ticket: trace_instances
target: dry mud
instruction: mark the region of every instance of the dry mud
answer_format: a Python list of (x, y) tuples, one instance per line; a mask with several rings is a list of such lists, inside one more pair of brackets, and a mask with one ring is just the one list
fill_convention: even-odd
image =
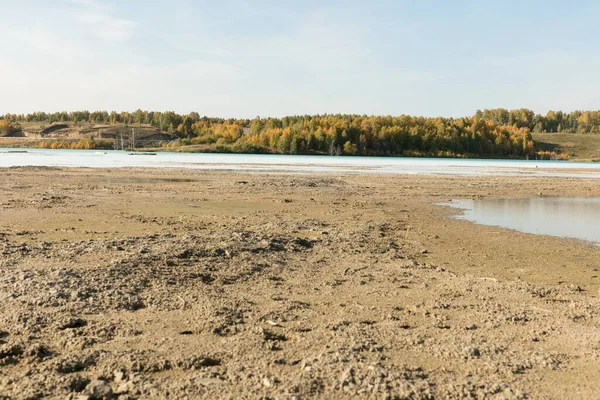
[(524, 234), (447, 218), (456, 211), (433, 204), (450, 198), (530, 196), (542, 193), (600, 196), (598, 181), (581, 179), (432, 177), (356, 175), (276, 175), (197, 171), (12, 168), (0, 172), (0, 399), (158, 399), (229, 398), (302, 399), (306, 398), (457, 399), (597, 398), (600, 391), (600, 304), (598, 300), (599, 249), (584, 242)]

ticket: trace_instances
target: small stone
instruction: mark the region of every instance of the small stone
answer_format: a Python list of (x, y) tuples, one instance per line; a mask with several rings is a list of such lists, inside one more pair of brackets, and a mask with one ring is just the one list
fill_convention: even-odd
[(262, 382), (263, 386), (268, 387), (266, 388), (271, 387), (272, 384), (271, 384), (270, 380), (266, 377), (264, 377)]
[(345, 386), (349, 384), (350, 383), (354, 383), (354, 377), (355, 373), (354, 368), (350, 367), (343, 373), (340, 379), (340, 384), (341, 386)]
[(223, 385), (227, 383), (226, 381), (216, 378), (198, 378), (200, 379), (196, 379), (196, 382), (201, 385), (206, 387), (210, 386), (214, 386)]
[(130, 389), (131, 383), (129, 382), (122, 382), (117, 388), (116, 392), (115, 393), (119, 395), (128, 393)]
[(475, 347), (466, 347), (464, 350), (464, 354), (468, 357), (472, 358), (476, 358), (480, 357), (481, 354), (479, 349)]
[(73, 329), (83, 327), (87, 325), (87, 321), (85, 319), (79, 318), (72, 318), (67, 321), (61, 324), (58, 328), (60, 330)]
[(571, 284), (567, 287), (573, 291), (578, 292), (583, 292), (583, 290), (579, 285), (573, 284)]
[(110, 400), (114, 398), (113, 392), (111, 387), (106, 381), (100, 380), (92, 380), (86, 387), (82, 393), (82, 395), (87, 396), (89, 400)]
[(124, 381), (125, 376), (124, 372), (120, 371), (121, 370), (116, 370), (114, 373), (114, 379), (115, 383), (120, 383)]

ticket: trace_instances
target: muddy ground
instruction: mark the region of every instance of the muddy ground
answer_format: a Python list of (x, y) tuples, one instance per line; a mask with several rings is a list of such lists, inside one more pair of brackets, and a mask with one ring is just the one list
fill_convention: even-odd
[(104, 399), (266, 398), (281, 399), (330, 398), (416, 399), (451, 398), (531, 399), (597, 398), (600, 391), (600, 355), (599, 248), (580, 241), (525, 234), (448, 218), (458, 211), (433, 204), (454, 198), (531, 196), (565, 194), (600, 197), (597, 180), (544, 178), (359, 175), (304, 175), (165, 170), (11, 168), (0, 170), (0, 399)]

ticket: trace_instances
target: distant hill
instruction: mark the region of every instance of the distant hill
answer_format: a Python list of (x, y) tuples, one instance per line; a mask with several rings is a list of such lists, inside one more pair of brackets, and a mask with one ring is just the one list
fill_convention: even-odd
[(538, 150), (552, 153), (556, 153), (563, 158), (572, 160), (591, 161), (600, 161), (600, 135), (590, 134), (560, 133), (533, 133), (532, 135), (535, 145)]
[[(52, 141), (75, 142), (83, 140), (97, 140), (103, 142), (103, 147), (107, 147), (109, 144), (118, 148), (130, 148), (135, 140), (135, 147), (158, 147), (173, 140), (174, 136), (150, 125), (141, 125), (131, 126), (123, 124), (108, 125), (104, 124), (80, 123), (76, 124), (72, 123), (58, 123), (47, 125), (37, 122), (24, 122), (18, 136), (21, 139), (13, 144), (23, 146), (29, 143), (34, 143), (39, 146), (42, 141)], [(6, 140), (0, 144), (12, 145), (13, 143)]]

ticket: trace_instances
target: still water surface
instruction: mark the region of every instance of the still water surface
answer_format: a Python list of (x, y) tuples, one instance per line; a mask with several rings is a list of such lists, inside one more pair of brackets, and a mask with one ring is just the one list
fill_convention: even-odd
[(600, 245), (600, 198), (554, 197), (541, 196), (531, 198), (509, 199), (455, 200), (441, 204), (464, 210), (461, 215), (454, 218), (467, 220), (479, 224), (495, 226), (512, 229), (527, 233), (548, 235), (575, 238), (593, 242)]
[(578, 163), (574, 162), (474, 159), (417, 158), (403, 157), (342, 157), (286, 155), (216, 154), (159, 152), (155, 155), (129, 155), (129, 152), (117, 151), (25, 149), (12, 149), (0, 148), (0, 167), (25, 166), (92, 167), (104, 168), (133, 167), (213, 169), (281, 172), (339, 172), (382, 173), (420, 175), (514, 176), (546, 176), (600, 178), (600, 163)]

